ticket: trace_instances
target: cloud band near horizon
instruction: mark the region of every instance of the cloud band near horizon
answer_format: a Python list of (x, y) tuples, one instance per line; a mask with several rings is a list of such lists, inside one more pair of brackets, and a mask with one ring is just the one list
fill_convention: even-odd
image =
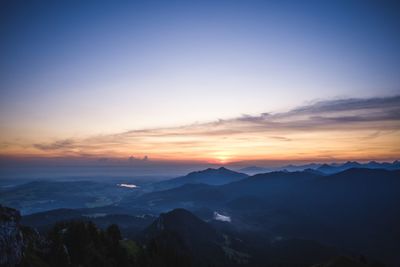
[(385, 160), (398, 159), (400, 155), (400, 148), (398, 144), (400, 137), (400, 96), (378, 98), (358, 99), (357, 98), (319, 101), (281, 113), (263, 113), (256, 116), (246, 115), (236, 118), (218, 120), (213, 122), (199, 123), (178, 127), (134, 130), (113, 134), (92, 136), (84, 138), (70, 138), (44, 142), (25, 143), (21, 142), (3, 142), (0, 147), (2, 156), (67, 157), (107, 157), (126, 158), (133, 156), (141, 158), (148, 155), (150, 159), (179, 161), (184, 160), (202, 161), (220, 163), (248, 160), (292, 160), (313, 159), (317, 160), (364, 159)]

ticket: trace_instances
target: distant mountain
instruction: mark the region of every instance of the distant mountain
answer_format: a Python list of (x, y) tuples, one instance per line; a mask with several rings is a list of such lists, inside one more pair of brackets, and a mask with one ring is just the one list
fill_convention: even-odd
[(322, 165), (316, 169), (318, 171), (322, 173), (328, 174), (332, 174), (338, 172), (339, 172), (339, 171), (338, 167), (327, 164), (324, 164)]
[(203, 184), (187, 184), (170, 189), (148, 193), (134, 199), (126, 199), (120, 203), (120, 206), (135, 208), (141, 208), (148, 207), (155, 211), (160, 212), (173, 209), (174, 208), (185, 208), (189, 209), (196, 206), (207, 206), (211, 203), (215, 204), (221, 202), (222, 204), (225, 198), (219, 186), (215, 186)]
[[(400, 179), (396, 179), (399, 171), (390, 171), (379, 169), (361, 169), (349, 169), (342, 172), (329, 175), (322, 174), (318, 171), (312, 170), (307, 170), (299, 172), (286, 172), (282, 171), (259, 174), (242, 179), (228, 184), (217, 186), (202, 184), (188, 184), (170, 189), (152, 192), (143, 195), (135, 199), (120, 203), (121, 206), (140, 207), (148, 207), (158, 211), (168, 210), (177, 207), (192, 209), (193, 208), (211, 207), (218, 208), (231, 201), (242, 198), (255, 197), (263, 200), (255, 206), (260, 206), (271, 205), (271, 201), (276, 202), (279, 197), (279, 201), (274, 206), (283, 205), (295, 205), (294, 198), (299, 197), (299, 201), (303, 202), (314, 197), (325, 199), (329, 196), (332, 196), (331, 201), (342, 201), (334, 199), (336, 195), (343, 195), (343, 192), (349, 192), (349, 198), (356, 194), (360, 194), (360, 189), (364, 192), (374, 195), (377, 188), (385, 188), (390, 192), (397, 189), (394, 185), (400, 181)], [(244, 206), (236, 201), (234, 205)], [(345, 198), (343, 201), (351, 200)]]
[(219, 185), (223, 185), (242, 180), (250, 176), (247, 174), (258, 175), (268, 173), (274, 173), (273, 176), (277, 176), (277, 173), (297, 172), (297, 177), (301, 172), (303, 177), (306, 173), (316, 175), (328, 175), (338, 173), (352, 168), (375, 169), (396, 170), (400, 169), (400, 161), (395, 161), (391, 163), (383, 162), (385, 163), (380, 163), (373, 161), (364, 164), (354, 161), (349, 161), (342, 164), (333, 163), (331, 164), (322, 164), (312, 163), (304, 165), (289, 165), (277, 168), (274, 170), (256, 166), (251, 166), (240, 169), (240, 172), (236, 172), (223, 167), (216, 169), (209, 168), (201, 171), (192, 172), (184, 176), (164, 181), (151, 184), (151, 191), (160, 191), (175, 188), (185, 184), (196, 184)]
[(388, 162), (384, 162), (380, 163), (375, 161), (371, 161), (367, 163), (361, 163), (354, 161), (348, 161), (344, 163), (330, 163), (332, 164), (324, 163), (326, 164), (313, 163), (302, 165), (287, 165), (279, 167), (271, 168), (267, 168), (255, 166), (251, 166), (240, 169), (239, 171), (252, 175), (269, 172), (276, 171), (286, 171), (291, 172), (309, 170), (316, 170), (322, 173), (327, 174), (331, 174), (340, 172), (348, 169), (355, 168), (383, 169), (388, 170), (393, 170), (400, 169), (400, 161)]
[(309, 168), (302, 170), (305, 172), (311, 173), (317, 175), (325, 175), (324, 173), (315, 169)]
[[(221, 214), (227, 214), (231, 219), (230, 224), (241, 231), (253, 231), (279, 237), (300, 238), (316, 241), (323, 244), (329, 244), (352, 251), (357, 251), (376, 259), (394, 263), (400, 262), (399, 256), (392, 252), (399, 248), (396, 238), (400, 233), (396, 227), (400, 220), (397, 205), (400, 201), (400, 170), (391, 171), (382, 169), (352, 168), (341, 172), (329, 175), (307, 170), (300, 172), (273, 172), (255, 175), (228, 184), (216, 186), (201, 184), (188, 184), (175, 188), (143, 195), (126, 205), (151, 208), (157, 211), (163, 211), (176, 207), (183, 207), (193, 211), (206, 208), (211, 212), (216, 211)], [(369, 235), (368, 244), (363, 237), (374, 231), (375, 236)]]
[(278, 194), (282, 194), (282, 190), (286, 190), (287, 196), (290, 197), (290, 190), (298, 191), (305, 181), (322, 176), (317, 174), (308, 172), (287, 172), (281, 171), (255, 175), (227, 184), (218, 186), (202, 184), (186, 184), (175, 188), (147, 193), (133, 200), (131, 199), (119, 204), (125, 206), (143, 207), (147, 206), (159, 211), (167, 210), (178, 207), (187, 209), (207, 207), (212, 207), (216, 208), (227, 202), (243, 196), (258, 196), (264, 198), (270, 198)]
[(320, 174), (307, 171), (290, 172), (280, 171), (272, 172), (254, 175), (236, 182), (225, 185), (220, 188), (223, 194), (231, 198), (239, 196), (261, 196), (265, 198), (269, 198), (277, 194), (282, 194), (284, 189), (286, 191), (286, 195), (290, 195), (291, 190), (299, 191), (301, 187), (311, 181), (312, 181), (321, 176)]
[(377, 169), (354, 168), (330, 175), (325, 175), (313, 170), (307, 170), (299, 172), (286, 172), (282, 171), (259, 174), (252, 176), (227, 184), (217, 186), (213, 185), (199, 184), (188, 184), (170, 189), (152, 192), (140, 196), (128, 202), (120, 203), (122, 207), (126, 205), (142, 207), (146, 206), (156, 209), (166, 210), (172, 207), (194, 208), (195, 207), (200, 208), (209, 206), (218, 207), (237, 198), (247, 197), (251, 196), (264, 199), (268, 199), (285, 198), (285, 204), (292, 203), (295, 196), (299, 196), (301, 202), (318, 194), (318, 198), (324, 199), (328, 196), (343, 195), (343, 193), (348, 191), (350, 195), (358, 195), (362, 192), (374, 195), (384, 193), (381, 191), (377, 192), (377, 188), (383, 188), (390, 192), (399, 188), (393, 186), (400, 182), (398, 170), (392, 171)]
[(354, 162), (349, 161), (345, 163), (340, 165), (335, 165), (331, 164), (331, 165), (324, 164), (318, 168), (317, 169), (317, 170), (326, 174), (331, 174), (336, 173), (347, 170), (353, 168), (370, 168), (370, 166), (358, 163), (359, 162), (352, 161)]
[(374, 169), (378, 169), (395, 170), (400, 169), (400, 161), (396, 160), (391, 163), (387, 162), (379, 163), (375, 161), (371, 161), (365, 164), (363, 164), (364, 167)]
[(352, 161), (348, 161), (348, 162), (341, 164), (324, 164), (315, 169), (316, 170), (326, 174), (332, 174), (344, 171), (353, 168), (360, 168), (375, 169), (396, 170), (400, 169), (400, 163), (399, 161), (395, 161), (391, 163), (386, 162), (380, 163), (379, 163), (375, 161), (371, 161), (363, 164), (358, 162)]
[[(192, 259), (199, 265), (213, 264), (217, 265), (234, 266), (240, 262), (247, 262), (256, 266), (309, 266), (319, 263), (330, 265), (329, 259), (339, 255), (350, 255), (358, 259), (364, 254), (368, 259), (381, 261), (391, 266), (397, 266), (400, 262), (398, 237), (400, 236), (398, 203), (400, 203), (400, 170), (386, 170), (398, 166), (400, 162), (386, 163), (371, 162), (367, 163), (348, 162), (343, 164), (320, 165), (321, 170), (334, 172), (329, 174), (313, 169), (292, 172), (278, 171), (234, 178), (233, 182), (217, 185), (204, 184), (204, 173), (233, 173), (225, 168), (205, 170), (182, 177), (184, 184), (176, 187), (138, 195), (132, 189), (128, 199), (125, 194), (121, 200), (109, 206), (71, 210), (62, 209), (24, 216), (21, 222), (34, 226), (44, 225), (62, 220), (78, 220), (86, 223), (90, 220), (104, 230), (109, 224), (119, 224), (124, 237), (129, 233), (145, 243), (145, 251), (153, 261), (148, 266), (165, 266), (163, 260), (168, 259), (172, 266), (178, 266), (175, 261), (181, 262), (183, 266), (189, 266)], [(67, 187), (62, 197), (74, 198), (83, 193), (83, 200), (88, 201), (91, 194), (96, 198), (103, 192), (108, 192), (103, 186), (79, 183), (75, 188), (68, 184), (61, 184)], [(45, 195), (46, 191), (61, 190), (62, 185), (44, 184), (32, 184), (36, 189), (41, 188), (40, 195)], [(24, 186), (19, 189), (29, 198), (29, 187)], [(148, 213), (156, 214), (163, 213), (159, 216), (141, 216)], [(340, 267), (342, 260), (332, 262)], [(121, 190), (112, 184), (111, 190)], [(102, 189), (97, 192), (86, 192), (90, 190)], [(186, 184), (187, 179), (196, 182)], [(336, 172), (340, 167), (346, 170)], [(48, 196), (53, 197), (53, 193), (49, 192)], [(0, 198), (4, 196), (1, 190)]]
[(169, 180), (153, 184), (153, 190), (163, 190), (171, 188), (180, 186), (186, 184), (199, 184), (220, 185), (225, 184), (239, 180), (247, 177), (249, 175), (242, 173), (236, 172), (223, 167), (217, 169), (209, 168), (205, 170), (201, 171), (191, 172), (185, 176), (176, 178)]
[(275, 171), (279, 171), (286, 170), (291, 172), (296, 171), (302, 171), (308, 169), (316, 169), (321, 166), (321, 164), (315, 163), (309, 163), (311, 164), (299, 165), (288, 165), (277, 168), (275, 168)]
[(316, 169), (321, 166), (321, 164), (313, 163), (309, 163), (311, 164), (299, 165), (287, 165), (278, 167), (268, 168), (256, 166), (250, 166), (239, 169), (239, 171), (247, 174), (252, 175), (264, 173), (269, 172), (284, 171), (293, 172), (298, 171), (302, 171), (308, 169)]
[(249, 174), (247, 175), (252, 175), (262, 173), (268, 172), (271, 170), (266, 168), (255, 166), (250, 166), (248, 167), (247, 167), (239, 169), (239, 172)]

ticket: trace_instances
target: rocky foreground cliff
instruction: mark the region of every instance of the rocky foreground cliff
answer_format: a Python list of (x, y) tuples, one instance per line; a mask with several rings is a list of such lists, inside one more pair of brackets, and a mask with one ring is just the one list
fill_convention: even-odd
[(22, 260), (24, 248), (24, 238), (20, 223), (21, 218), (20, 213), (16, 210), (11, 208), (5, 207), (0, 205), (0, 266), (14, 266), (18, 264)]

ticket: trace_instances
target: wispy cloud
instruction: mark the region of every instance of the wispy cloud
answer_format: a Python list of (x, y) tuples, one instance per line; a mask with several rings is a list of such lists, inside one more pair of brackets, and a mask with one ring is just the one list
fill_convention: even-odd
[(347, 99), (319, 101), (284, 112), (278, 113), (264, 113), (257, 115), (244, 115), (238, 118), (222, 119), (213, 122), (192, 124), (179, 127), (133, 130), (109, 135), (102, 135), (79, 139), (68, 139), (47, 143), (37, 143), (33, 145), (34, 149), (49, 153), (77, 155), (136, 155), (140, 157), (147, 155), (163, 158), (192, 158), (196, 159), (217, 158), (222, 160), (240, 157), (300, 157), (305, 154), (318, 156), (337, 157), (341, 155), (354, 156), (365, 156), (369, 154), (391, 157), (397, 155), (387, 155), (388, 148), (395, 145), (395, 139), (399, 140), (400, 120), (400, 96), (393, 97), (360, 99)]
[(74, 141), (70, 139), (66, 139), (64, 140), (60, 140), (50, 143), (44, 143), (34, 144), (33, 146), (38, 149), (45, 151), (58, 150), (62, 150), (69, 149), (74, 147)]

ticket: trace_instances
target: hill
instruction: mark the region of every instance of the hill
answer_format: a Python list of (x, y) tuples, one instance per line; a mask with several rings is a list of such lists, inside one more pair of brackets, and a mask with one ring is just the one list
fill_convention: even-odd
[(184, 176), (165, 181), (160, 182), (153, 184), (153, 190), (163, 190), (172, 188), (180, 186), (186, 184), (199, 184), (220, 185), (230, 183), (247, 177), (248, 175), (238, 172), (233, 171), (223, 167), (217, 169), (209, 168), (205, 170), (200, 171), (192, 172)]

